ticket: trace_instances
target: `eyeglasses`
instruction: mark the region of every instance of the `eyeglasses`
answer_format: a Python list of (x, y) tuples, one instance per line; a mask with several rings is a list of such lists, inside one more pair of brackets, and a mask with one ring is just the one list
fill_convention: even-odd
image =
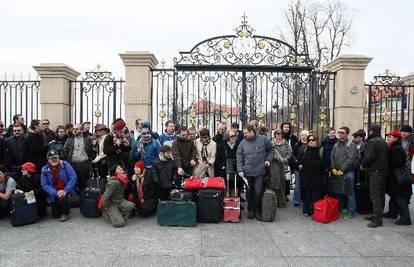
[(21, 130), (13, 130), (13, 132), (21, 132)]
[(42, 125), (49, 125), (49, 123), (45, 122), (47, 123), (42, 123)]
[(238, 137), (236, 135), (230, 135), (230, 138)]

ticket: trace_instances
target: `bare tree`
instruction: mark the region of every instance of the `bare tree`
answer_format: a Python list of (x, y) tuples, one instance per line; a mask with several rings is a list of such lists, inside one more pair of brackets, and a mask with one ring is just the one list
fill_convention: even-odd
[(350, 44), (350, 33), (352, 26), (352, 12), (344, 3), (339, 0), (322, 1), (312, 0), (308, 1), (302, 0), (292, 0), (287, 9), (283, 13), (284, 24), (279, 31), (279, 38), (291, 44), (299, 53), (309, 55), (309, 59), (312, 60), (314, 66), (318, 68), (322, 65), (333, 59), (339, 55), (343, 47)]

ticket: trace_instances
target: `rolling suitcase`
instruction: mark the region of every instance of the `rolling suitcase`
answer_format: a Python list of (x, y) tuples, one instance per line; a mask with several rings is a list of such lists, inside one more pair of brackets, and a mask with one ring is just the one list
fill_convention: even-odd
[(197, 211), (196, 204), (191, 201), (168, 201), (162, 201), (158, 204), (157, 219), (159, 226), (181, 226), (192, 227), (196, 225), (197, 221)]
[[(240, 222), (241, 213), (240, 212), (240, 197), (236, 197), (237, 193), (237, 175), (235, 174), (228, 174), (227, 177), (227, 195), (224, 199), (223, 204), (224, 208), (223, 221), (228, 222)], [(230, 175), (234, 175), (234, 197), (230, 197), (230, 189), (229, 185), (230, 181)]]
[(101, 212), (98, 206), (100, 201), (101, 196), (100, 185), (100, 179), (97, 175), (97, 170), (91, 170), (90, 173), (90, 177), (87, 183), (87, 188), (80, 191), (80, 211), (83, 216), (90, 218), (95, 218), (100, 216)]
[(216, 189), (204, 189), (198, 191), (197, 198), (197, 218), (198, 222), (205, 223), (219, 223), (223, 218), (223, 191)]
[(11, 224), (14, 226), (19, 226), (31, 224), (35, 223), (39, 220), (37, 204), (35, 201), (34, 196), (28, 196), (28, 193), (24, 193), (20, 194), (13, 194), (11, 197)]
[(262, 203), (261, 220), (267, 222), (273, 222), (276, 216), (277, 198), (276, 193), (272, 190), (267, 188), (264, 193), (262, 199)]

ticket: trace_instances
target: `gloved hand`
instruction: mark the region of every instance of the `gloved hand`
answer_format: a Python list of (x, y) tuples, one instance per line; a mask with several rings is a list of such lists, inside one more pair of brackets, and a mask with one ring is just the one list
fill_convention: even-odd
[(343, 176), (344, 174), (345, 173), (341, 170), (337, 170), (337, 175), (339, 176)]
[(334, 167), (333, 169), (332, 167), (331, 172), (334, 176), (335, 176), (339, 175), (337, 173), (337, 171)]

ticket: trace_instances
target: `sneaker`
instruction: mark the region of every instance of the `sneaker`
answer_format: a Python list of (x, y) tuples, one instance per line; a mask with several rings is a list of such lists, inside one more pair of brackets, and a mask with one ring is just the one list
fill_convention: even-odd
[(305, 217), (309, 217), (311, 215), (308, 213), (303, 213), (304, 218)]
[(379, 227), (383, 225), (382, 222), (378, 222), (372, 221), (371, 223), (367, 224), (367, 227), (374, 228), (375, 228)]
[(68, 220), (69, 218), (69, 216), (67, 215), (62, 215), (59, 220), (61, 221), (59, 222), (64, 222)]
[(253, 211), (249, 211), (248, 214), (248, 219), (253, 219), (254, 217), (254, 212)]
[(348, 213), (343, 216), (344, 220), (350, 220), (355, 216), (352, 216), (352, 215)]

